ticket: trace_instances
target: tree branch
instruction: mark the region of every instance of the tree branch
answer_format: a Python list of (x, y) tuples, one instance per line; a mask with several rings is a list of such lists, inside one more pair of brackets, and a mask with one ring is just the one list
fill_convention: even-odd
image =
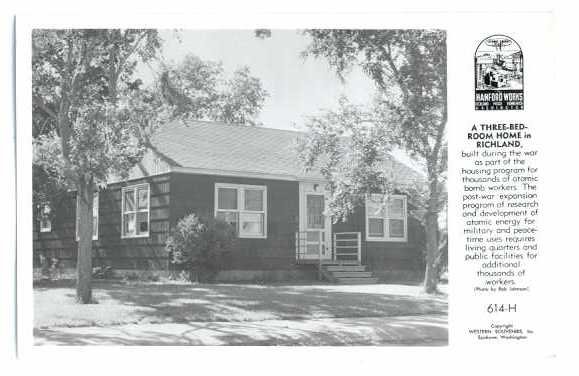
[(56, 113), (45, 104), (43, 100), (39, 97), (35, 95), (33, 95), (33, 103), (45, 112), (47, 115), (55, 120), (58, 118)]
[(387, 50), (385, 53), (385, 59), (388, 65), (394, 76), (394, 78), (402, 91), (405, 103), (409, 103), (408, 102), (410, 96), (409, 91), (400, 74), (393, 60), (390, 42), (387, 45)]

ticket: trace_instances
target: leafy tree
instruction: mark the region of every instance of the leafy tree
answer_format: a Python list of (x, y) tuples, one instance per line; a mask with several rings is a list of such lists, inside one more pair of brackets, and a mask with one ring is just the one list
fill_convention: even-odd
[[(447, 147), (445, 136), (447, 117), (446, 76), (446, 36), (444, 31), (434, 30), (305, 30), (305, 34), (312, 39), (303, 55), (324, 58), (343, 80), (353, 67), (359, 67), (374, 83), (377, 89), (376, 101), (366, 108), (355, 106), (342, 99), (338, 111), (327, 111), (319, 116), (311, 118), (308, 124), (310, 136), (301, 146), (300, 152), (307, 168), (319, 168), (330, 182), (330, 211), (343, 218), (356, 207), (367, 193), (376, 192), (388, 193), (394, 190), (406, 192), (422, 205), (426, 237), (426, 264), (424, 290), (429, 293), (436, 291), (438, 276), (436, 264), (440, 258), (438, 216), (446, 198), (444, 187), (447, 164)], [(419, 186), (398, 186), (396, 176), (391, 176), (385, 166), (387, 152), (394, 147), (402, 148), (423, 165), (427, 176), (426, 189)]]
[(268, 95), (267, 91), (263, 89), (261, 82), (258, 78), (252, 76), (248, 67), (242, 67), (236, 70), (230, 78), (226, 78), (222, 64), (216, 62), (204, 61), (192, 54), (186, 56), (182, 62), (176, 65), (166, 65), (162, 67), (163, 71), (157, 83), (158, 88), (167, 102), (174, 106), (174, 116), (193, 119), (212, 120), (249, 125), (259, 125), (257, 118)]
[(143, 89), (142, 81), (134, 76), (138, 63), (148, 63), (160, 53), (161, 41), (157, 30), (119, 29), (90, 30), (78, 29), (73, 30), (35, 30), (32, 37), (33, 47), (32, 72), (34, 159), (34, 186), (35, 198), (45, 200), (60, 195), (68, 189), (75, 189), (78, 197), (79, 235), (79, 247), (77, 261), (77, 300), (82, 303), (91, 302), (92, 242), (92, 207), (94, 191), (105, 184), (109, 176), (125, 177), (128, 172), (142, 157), (156, 126), (173, 118), (209, 119), (253, 125), (267, 95), (258, 79), (250, 75), (248, 68), (241, 68), (228, 79), (223, 78), (222, 64), (203, 61), (194, 56), (188, 56), (181, 64), (174, 67), (164, 66), (155, 86)]
[(34, 166), (71, 189), (76, 189), (78, 200), (79, 232), (79, 243), (77, 261), (77, 301), (87, 304), (92, 300), (91, 282), (92, 264), (92, 205), (94, 192), (111, 175), (125, 176), (127, 172), (143, 155), (147, 138), (157, 121), (167, 113), (155, 96), (140, 88), (140, 81), (131, 79), (137, 64), (152, 59), (160, 49), (160, 41), (156, 30), (75, 29), (71, 30), (34, 30), (32, 36), (33, 49), (32, 66), (33, 125), (34, 143)]

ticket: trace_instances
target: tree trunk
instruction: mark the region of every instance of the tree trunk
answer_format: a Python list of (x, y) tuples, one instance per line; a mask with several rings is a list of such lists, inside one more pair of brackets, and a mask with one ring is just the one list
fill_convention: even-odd
[(438, 214), (436, 211), (432, 212), (429, 211), (426, 216), (426, 266), (424, 284), (424, 292), (431, 294), (437, 291), (438, 276), (436, 264), (436, 260), (438, 251)]
[(94, 189), (92, 185), (84, 182), (77, 185), (78, 202), (77, 207), (79, 220), (77, 229), (79, 238), (78, 243), (77, 268), (77, 282), (76, 297), (78, 302), (82, 304), (87, 304), (92, 302), (92, 290), (91, 286), (92, 272), (92, 235), (93, 219), (92, 212)]
[(437, 291), (438, 276), (436, 262), (439, 250), (438, 243), (439, 238), (438, 215), (438, 204), (439, 196), (438, 177), (435, 172), (436, 170), (436, 164), (432, 163), (429, 167), (429, 197), (427, 205), (427, 210), (425, 220), (426, 244), (426, 266), (424, 284), (424, 291), (429, 294), (433, 293)]

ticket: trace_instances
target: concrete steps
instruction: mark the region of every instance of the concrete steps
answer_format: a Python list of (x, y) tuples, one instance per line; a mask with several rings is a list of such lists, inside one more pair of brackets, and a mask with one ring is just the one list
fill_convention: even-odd
[(334, 271), (332, 273), (335, 278), (364, 278), (373, 277), (373, 276), (372, 272), (366, 271)]
[(328, 266), (324, 267), (329, 271), (334, 272), (362, 272), (366, 271), (366, 266), (364, 265), (349, 265), (337, 266), (331, 265), (333, 266)]
[(366, 270), (366, 266), (357, 264), (353, 265), (326, 265), (322, 266), (322, 274), (329, 281), (340, 284), (374, 284), (378, 282), (378, 278), (374, 277), (372, 272)]
[(363, 278), (338, 278), (337, 282), (335, 283), (342, 284), (375, 284), (378, 282), (378, 278), (372, 277), (365, 277)]

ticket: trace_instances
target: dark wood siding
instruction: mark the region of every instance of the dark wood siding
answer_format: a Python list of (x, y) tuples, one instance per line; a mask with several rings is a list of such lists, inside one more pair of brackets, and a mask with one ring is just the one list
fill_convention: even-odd
[(175, 225), (179, 219), (191, 213), (195, 213), (202, 218), (214, 217), (214, 201), (215, 183), (222, 183), (256, 185), (267, 186), (267, 239), (238, 239), (234, 248), (222, 256), (222, 265), (224, 269), (257, 270), (291, 269), (295, 267), (295, 233), (298, 228), (299, 190), (298, 182), (205, 175), (200, 175), (173, 173), (171, 183), (171, 226)]
[(75, 239), (75, 193), (69, 192), (55, 198), (51, 204), (52, 209), (51, 216), (51, 232), (40, 232), (40, 224), (38, 219), (39, 207), (35, 205), (34, 211), (33, 234), (34, 266), (40, 266), (40, 254), (50, 259), (55, 258), (59, 259), (64, 267), (74, 267), (77, 248), (77, 243)]
[[(167, 255), (163, 248), (169, 231), (170, 209), (170, 180), (169, 173), (153, 177), (143, 178), (121, 183), (112, 184), (99, 192), (99, 235), (98, 240), (93, 241), (93, 265), (109, 265), (117, 269), (146, 269), (167, 270)], [(40, 253), (50, 258), (55, 257), (59, 259), (64, 267), (74, 267), (76, 263), (77, 243), (75, 239), (75, 193), (71, 193), (54, 203), (54, 213), (51, 232), (40, 233), (38, 220), (34, 224), (34, 240), (35, 262), (37, 266)], [(134, 185), (143, 183), (150, 183), (150, 237), (144, 238), (121, 239), (121, 187)]]
[[(116, 269), (142, 269), (165, 270), (169, 268), (167, 255), (164, 248), (167, 237), (179, 219), (190, 213), (195, 213), (203, 218), (214, 217), (214, 205), (215, 183), (225, 183), (267, 186), (267, 239), (238, 239), (236, 246), (221, 257), (223, 270), (287, 270), (295, 268), (295, 233), (298, 229), (299, 217), (299, 182), (177, 173), (169, 173), (152, 177), (137, 179), (122, 183), (112, 184), (100, 192), (99, 203), (99, 239), (94, 242), (94, 265), (110, 265)], [(362, 206), (352, 214), (346, 223), (333, 224), (333, 232), (344, 232), (359, 231), (362, 235), (362, 262), (377, 271), (423, 271), (424, 232), (420, 223), (408, 214), (408, 242), (367, 242), (365, 238), (365, 212)], [(36, 266), (40, 254), (61, 259), (63, 267), (75, 267), (76, 261), (77, 243), (75, 239), (75, 193), (69, 193), (56, 200), (52, 223), (52, 232), (40, 234), (38, 221), (34, 222), (33, 238)], [(150, 183), (150, 236), (146, 238), (121, 239), (121, 190), (123, 186)]]
[(408, 231), (407, 242), (366, 241), (365, 226), (365, 207), (359, 207), (349, 217), (347, 223), (341, 222), (333, 225), (332, 232), (361, 232), (362, 240), (362, 263), (368, 265), (371, 270), (375, 270), (392, 271), (390, 270), (422, 271), (424, 264), (424, 258), (422, 254), (424, 239), (424, 231), (422, 226), (419, 221), (408, 213)]

